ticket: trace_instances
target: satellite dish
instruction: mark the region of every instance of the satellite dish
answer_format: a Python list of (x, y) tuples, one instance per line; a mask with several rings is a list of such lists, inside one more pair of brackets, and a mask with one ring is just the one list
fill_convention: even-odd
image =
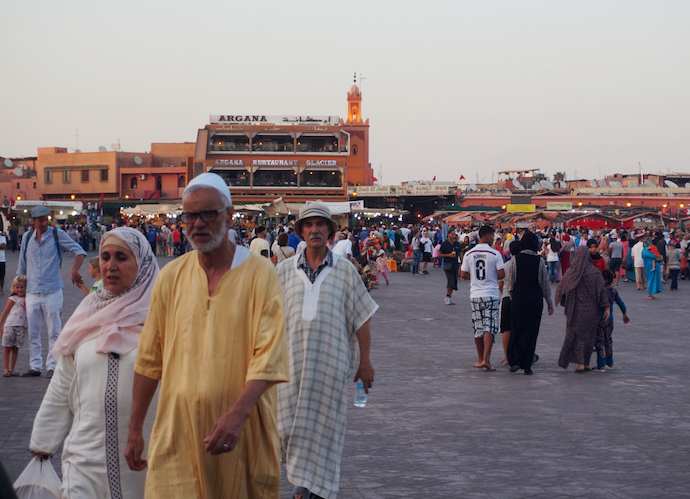
[(21, 177), (23, 174), (23, 170), (20, 168), (15, 168), (14, 170), (14, 174), (17, 176)]
[(107, 151), (106, 147), (102, 146), (99, 146), (98, 151), (101, 152), (105, 152)]
[(541, 188), (541, 184), (535, 182), (532, 187), (533, 190), (540, 190)]
[(595, 180), (590, 180), (590, 186), (594, 188), (598, 187), (598, 186)]
[(559, 184), (561, 189), (567, 189), (567, 187), (568, 187), (566, 182), (561, 180)]
[(512, 180), (512, 183), (515, 188), (519, 189), (521, 186), (521, 184), (516, 180)]
[(678, 185), (675, 183), (669, 180), (665, 180), (665, 185), (671, 188), (678, 188)]
[(648, 179), (647, 178), (644, 182), (645, 186), (654, 188), (655, 187), (653, 183)]
[(595, 190), (594, 194), (595, 196), (599, 196), (602, 194), (597, 190)]
[(686, 182), (685, 184), (685, 188), (690, 188), (690, 182)]
[(611, 183), (610, 181), (610, 186), (616, 188), (622, 188), (623, 186), (621, 182), (616, 181), (612, 181)]
[(674, 197), (674, 194), (672, 192), (668, 192), (666, 193), (668, 197)]
[(629, 180), (628, 182), (628, 186), (632, 188), (636, 188), (637, 186), (637, 182), (634, 180)]
[(142, 158), (138, 155), (134, 157), (134, 161), (137, 165), (141, 165), (143, 162)]
[(519, 190), (524, 191), (525, 189), (526, 188), (522, 185), (520, 185), (519, 188)]
[(599, 187), (606, 188), (604, 187), (608, 187), (606, 181), (604, 180), (600, 180), (599, 183)]
[(79, 149), (76, 149), (75, 152), (76, 153), (80, 153), (83, 152)]
[(13, 161), (8, 158), (4, 160), (4, 163), (6, 167), (11, 168), (13, 165)]
[(547, 180), (543, 180), (541, 181), (540, 182), (541, 186), (549, 190), (553, 190), (554, 189), (554, 185), (549, 181)]

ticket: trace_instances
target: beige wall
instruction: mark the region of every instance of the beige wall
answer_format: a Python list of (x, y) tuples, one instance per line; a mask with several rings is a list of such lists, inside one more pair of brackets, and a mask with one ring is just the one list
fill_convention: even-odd
[[(74, 194), (78, 198), (82, 196), (91, 197), (105, 193), (116, 194), (118, 190), (117, 159), (118, 153), (113, 151), (84, 153), (43, 153), (43, 149), (39, 149), (37, 165), (37, 180), (39, 190), (44, 197), (52, 195), (63, 195), (68, 197)], [(107, 165), (108, 177), (105, 181), (101, 180), (101, 169), (89, 169), (88, 181), (82, 181), (82, 171), (79, 167), (89, 165)], [(69, 180), (65, 181), (62, 170), (52, 170), (52, 182), (46, 182), (46, 167), (63, 167), (65, 166), (72, 167)]]

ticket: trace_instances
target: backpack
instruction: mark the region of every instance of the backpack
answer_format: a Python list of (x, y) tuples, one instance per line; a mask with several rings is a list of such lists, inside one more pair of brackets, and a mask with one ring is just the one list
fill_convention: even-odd
[[(24, 265), (26, 269), (26, 248), (32, 236), (33, 228), (28, 230), (28, 235), (26, 241), (26, 245), (23, 246), (21, 252), (21, 257), (24, 261)], [(60, 268), (62, 264), (62, 257), (57, 234), (57, 228), (52, 227), (53, 231), (53, 235), (56, 248), (60, 261)]]

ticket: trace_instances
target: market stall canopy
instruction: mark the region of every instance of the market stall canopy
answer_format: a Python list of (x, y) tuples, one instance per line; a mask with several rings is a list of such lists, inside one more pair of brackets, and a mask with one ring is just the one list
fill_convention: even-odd
[(485, 221), (486, 217), (479, 213), (475, 212), (463, 211), (465, 212), (456, 213), (445, 218), (444, 219), (445, 222), (450, 225), (459, 224), (470, 224), (474, 222), (481, 223)]
[(144, 204), (142, 205), (137, 205), (132, 208), (123, 208), (122, 213), (126, 215), (157, 215), (180, 214), (182, 211), (182, 205), (153, 204)]
[(52, 201), (30, 200), (21, 200), (16, 202), (12, 208), (13, 210), (22, 212), (25, 210), (29, 211), (36, 206), (44, 206), (52, 211), (56, 211), (60, 210), (81, 212), (83, 208), (82, 202), (76, 201)]
[(284, 202), (282, 197), (268, 203), (261, 203), (238, 205), (233, 206), (235, 212), (244, 213), (256, 214), (264, 212), (269, 215), (288, 214), (289, 210), (286, 203)]

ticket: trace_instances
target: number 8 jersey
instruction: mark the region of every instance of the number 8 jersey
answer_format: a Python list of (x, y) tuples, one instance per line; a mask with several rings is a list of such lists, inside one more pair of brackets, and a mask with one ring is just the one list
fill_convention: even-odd
[(498, 299), (500, 298), (498, 283), (498, 271), (504, 268), (503, 256), (496, 250), (485, 244), (479, 244), (465, 254), (461, 268), (461, 272), (466, 272), (470, 274), (470, 298), (492, 297)]

